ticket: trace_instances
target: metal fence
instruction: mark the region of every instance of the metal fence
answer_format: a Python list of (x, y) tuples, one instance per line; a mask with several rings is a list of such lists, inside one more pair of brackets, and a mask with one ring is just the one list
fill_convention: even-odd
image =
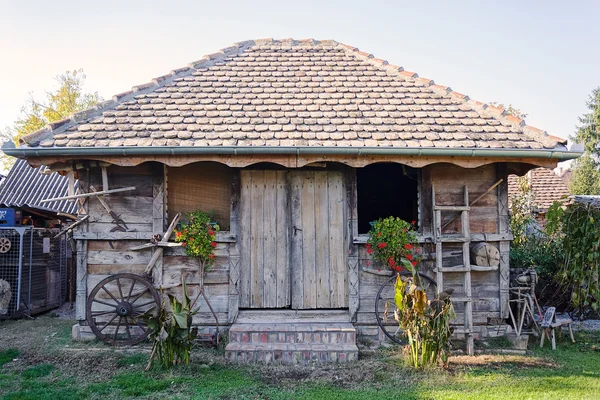
[(60, 306), (64, 301), (67, 291), (67, 266), (71, 257), (70, 247), (65, 236), (55, 239), (56, 230), (27, 227), (0, 227), (0, 317), (18, 317), (24, 315), (32, 315)]

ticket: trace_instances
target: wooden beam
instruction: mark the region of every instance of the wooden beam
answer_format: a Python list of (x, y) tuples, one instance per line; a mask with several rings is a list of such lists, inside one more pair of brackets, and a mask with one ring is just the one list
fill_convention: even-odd
[(183, 243), (163, 242), (159, 242), (155, 244), (153, 243), (148, 243), (137, 246), (131, 247), (130, 246), (129, 250), (134, 251), (140, 250), (148, 248), (159, 247), (181, 247)]
[[(163, 254), (163, 248), (159, 246), (154, 252), (152, 257), (145, 270), (145, 273), (148, 274), (152, 269), (159, 259)], [(167, 242), (172, 234), (181, 216), (181, 213), (177, 213), (173, 219), (162, 239), (161, 242)]]
[(102, 187), (103, 191), (109, 190), (108, 187), (109, 189), (108, 179), (107, 168), (106, 166), (102, 166), (101, 168), (102, 178)]
[(153, 232), (80, 232), (75, 233), (73, 237), (77, 240), (101, 240), (105, 241), (124, 240), (151, 240), (154, 234)]
[(62, 230), (56, 235), (54, 236), (54, 240), (55, 239), (70, 231), (71, 231), (76, 227), (87, 220), (91, 216), (87, 215), (81, 219), (75, 222), (66, 228)]
[(74, 186), (75, 184), (74, 171), (72, 170), (68, 172), (68, 195), (71, 196), (75, 195), (75, 191)]
[(137, 188), (134, 186), (128, 187), (108, 190), (98, 191), (100, 192), (84, 193), (80, 194), (71, 196), (67, 196), (49, 199), (43, 200), (39, 203), (53, 202), (51, 201), (65, 200), (85, 198), (89, 197), (115, 193), (134, 190)]

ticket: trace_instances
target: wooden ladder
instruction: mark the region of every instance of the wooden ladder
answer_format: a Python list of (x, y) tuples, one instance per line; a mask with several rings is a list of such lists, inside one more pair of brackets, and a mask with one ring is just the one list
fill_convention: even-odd
[[(464, 303), (464, 324), (462, 329), (455, 329), (455, 333), (462, 333), (466, 336), (467, 346), (466, 350), (468, 355), (474, 355), (473, 320), (473, 310), (471, 276), (470, 247), (471, 239), (469, 221), (470, 206), (467, 186), (465, 184), (464, 189), (464, 205), (451, 206), (447, 205), (436, 205), (435, 200), (435, 189), (432, 185), (432, 199), (434, 222), (434, 240), (436, 248), (436, 270), (437, 290), (440, 294), (444, 289), (444, 273), (464, 273), (464, 279), (463, 283), (464, 291), (464, 297), (455, 297), (451, 296), (451, 300), (456, 303)], [(443, 267), (443, 246), (450, 243), (462, 243), (462, 255), (463, 261), (462, 265), (447, 267)], [(461, 224), (461, 232), (456, 235), (443, 235), (442, 229), (457, 217), (460, 212)], [(455, 212), (458, 214), (443, 225), (442, 222), (442, 212)]]

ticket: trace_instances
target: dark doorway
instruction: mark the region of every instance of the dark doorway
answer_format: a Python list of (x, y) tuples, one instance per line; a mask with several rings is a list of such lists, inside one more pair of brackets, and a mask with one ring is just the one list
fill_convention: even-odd
[(418, 190), (419, 174), (418, 170), (397, 163), (378, 163), (357, 169), (358, 215), (358, 233), (367, 233), (371, 228), (369, 222), (392, 216), (399, 217), (409, 222), (416, 221), (418, 217)]

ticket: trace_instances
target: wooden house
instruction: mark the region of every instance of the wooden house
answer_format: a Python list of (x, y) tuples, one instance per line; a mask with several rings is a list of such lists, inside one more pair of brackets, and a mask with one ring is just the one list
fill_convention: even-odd
[[(217, 260), (205, 278), (206, 292), (221, 322), (231, 329), (226, 355), (233, 360), (349, 360), (357, 358), (357, 340), (376, 341), (383, 339), (375, 322), (374, 303), (378, 287), (390, 278), (371, 262), (365, 248), (371, 221), (392, 215), (417, 223), (426, 258), (420, 268), (440, 282), (442, 268), (453, 268), (462, 261), (453, 259), (464, 245), (486, 242), (498, 249), (499, 263), (495, 268), (472, 270), (470, 266), (443, 274), (443, 286), (456, 286), (458, 314), (468, 311), (472, 319), (467, 336), (486, 335), (504, 325), (508, 304), (509, 233), (507, 175), (522, 175), (535, 166), (553, 168), (558, 161), (577, 157), (579, 153), (568, 152), (563, 139), (553, 137), (496, 107), (486, 105), (358, 49), (333, 41), (265, 39), (238, 43), (160, 77), (26, 137), (21, 147), (3, 149), (10, 155), (28, 159), (29, 163), (77, 173), (81, 191), (136, 187), (104, 198), (129, 226), (128, 231), (114, 231), (114, 222), (94, 196), (82, 201), (80, 213), (89, 215), (76, 234), (78, 246), (78, 332), (85, 329), (85, 298), (99, 280), (121, 271), (142, 274), (154, 250), (131, 251), (130, 247), (147, 242), (155, 233), (163, 233), (175, 213), (199, 210), (212, 212), (223, 229), (218, 235)], [(179, 294), (180, 275), (195, 264), (180, 248), (165, 248), (153, 270), (154, 285)], [(215, 321), (203, 302), (194, 323), (211, 328)], [(468, 211), (449, 225), (450, 210)], [(468, 274), (469, 288), (461, 287)]]

